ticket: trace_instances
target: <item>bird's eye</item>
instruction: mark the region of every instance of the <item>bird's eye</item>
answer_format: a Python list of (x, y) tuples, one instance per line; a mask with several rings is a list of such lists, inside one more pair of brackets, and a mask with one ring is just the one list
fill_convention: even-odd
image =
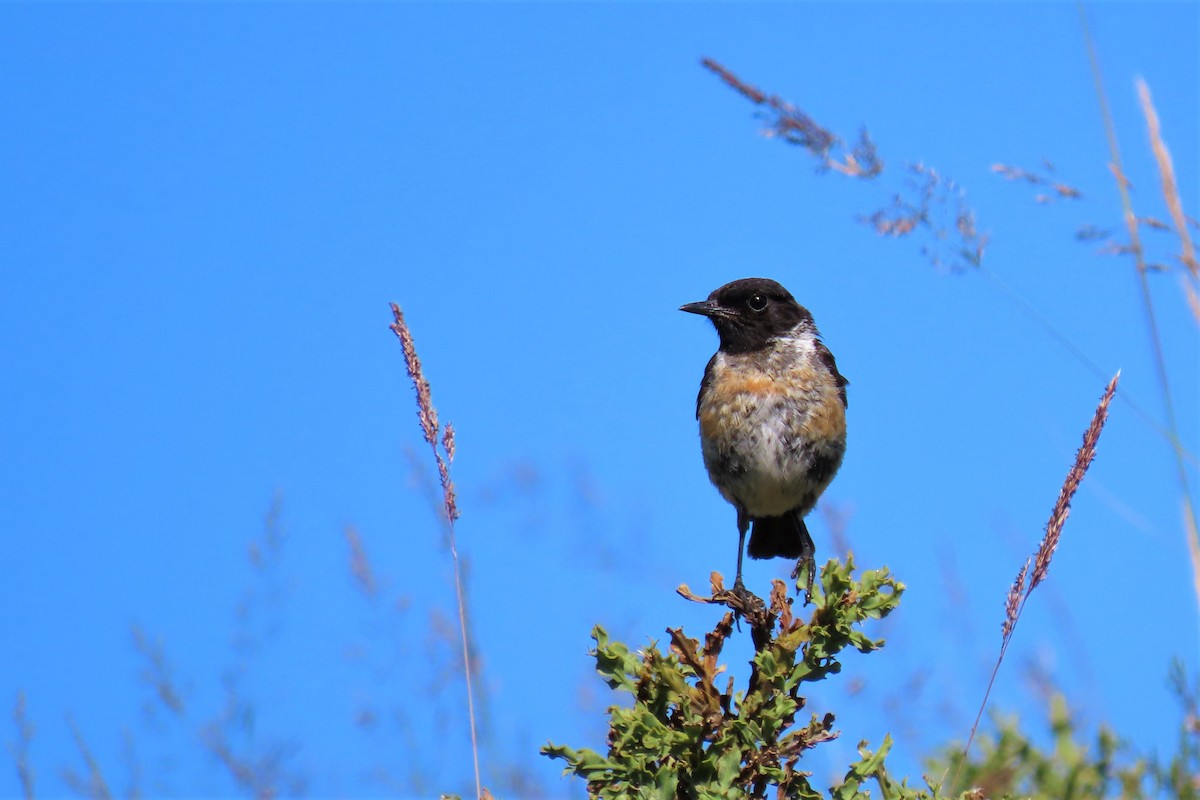
[(763, 295), (755, 294), (748, 299), (747, 304), (750, 309), (755, 312), (761, 312), (765, 310), (767, 306), (767, 300)]

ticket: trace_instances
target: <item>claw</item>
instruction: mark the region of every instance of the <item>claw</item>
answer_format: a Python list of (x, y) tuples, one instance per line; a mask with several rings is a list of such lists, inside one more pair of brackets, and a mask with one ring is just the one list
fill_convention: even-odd
[(812, 600), (812, 591), (816, 569), (815, 554), (815, 545), (805, 529), (803, 533), (801, 554), (792, 573), (792, 578), (797, 580), (802, 569), (807, 567), (806, 578), (806, 592), (805, 605), (810, 604)]

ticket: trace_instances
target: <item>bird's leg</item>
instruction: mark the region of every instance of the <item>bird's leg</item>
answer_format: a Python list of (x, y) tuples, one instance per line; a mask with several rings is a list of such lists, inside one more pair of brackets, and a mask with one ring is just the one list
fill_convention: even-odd
[(793, 580), (798, 577), (802, 569), (807, 568), (806, 577), (806, 604), (811, 602), (813, 582), (816, 570), (815, 553), (815, 545), (803, 521), (799, 519), (799, 529), (801, 540), (801, 554), (792, 573)]
[(746, 589), (742, 580), (742, 570), (743, 554), (746, 536), (751, 524), (751, 519), (747, 513), (739, 508), (738, 515), (739, 542), (738, 546), (737, 569), (734, 584), (729, 593), (735, 598), (736, 605), (731, 605), (738, 618), (749, 611), (756, 608), (761, 609), (763, 605), (762, 601)]
[(737, 522), (739, 533), (739, 541), (737, 555), (737, 568), (733, 591), (738, 592), (744, 592), (745, 588), (742, 579), (742, 572), (743, 554), (745, 543), (745, 538), (750, 526), (750, 520), (749, 516), (746, 512), (739, 508), (737, 514)]

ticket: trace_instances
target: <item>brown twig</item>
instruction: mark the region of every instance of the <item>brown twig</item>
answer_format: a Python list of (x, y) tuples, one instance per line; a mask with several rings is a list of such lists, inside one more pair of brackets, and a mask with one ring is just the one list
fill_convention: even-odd
[(459, 518), (455, 488), (449, 470), (456, 448), (455, 434), (452, 425), (447, 424), (442, 435), (439, 449), (439, 427), (437, 411), (432, 401), (430, 385), (425, 378), (410, 330), (399, 306), (392, 302), (393, 323), (389, 326), (400, 341), (407, 371), (415, 389), (419, 419), (425, 441), (429, 444), (435, 460), (443, 493), (443, 509), (447, 526), (455, 583), (473, 758), (476, 798), (483, 797), (479, 763), (478, 740), (472, 678), (473, 674), (463, 577), (456, 542), (454, 522)]
[(990, 677), (981, 704), (950, 786), (955, 787), (961, 769), (966, 760), (999, 670), (1022, 612), (1033, 590), (1044, 581), (1060, 541), (1063, 529), (1070, 512), (1071, 502), (1096, 455), (1096, 446), (1107, 419), (1109, 406), (1115, 393), (1120, 376), (1119, 371), (1108, 384), (1084, 435), (1082, 444), (1076, 454), (1075, 460), (1061, 488), (1037, 551), (1021, 568), (1006, 597), (1000, 652)]
[(711, 594), (708, 598), (694, 594), (686, 584), (679, 585), (676, 592), (689, 601), (727, 606), (737, 615), (748, 620), (753, 628), (757, 626), (769, 629), (774, 624), (764, 600), (748, 590), (732, 591), (724, 588), (722, 575), (715, 571), (710, 574)]
[[(738, 591), (724, 589), (722, 576), (715, 571), (710, 574), (711, 595), (707, 597), (695, 595), (685, 583), (677, 588), (678, 595), (694, 602), (726, 606), (731, 610), (722, 625), (730, 625), (736, 619), (745, 619), (750, 627), (752, 644), (756, 652), (763, 652), (775, 638), (775, 626), (778, 621), (782, 635), (795, 631), (802, 623), (793, 617), (786, 584), (778, 579), (772, 580), (772, 590), (767, 601), (745, 589)], [(748, 686), (749, 691), (753, 692), (758, 686), (758, 666), (752, 662)], [(714, 653), (719, 652), (721, 645), (710, 642), (708, 646)], [(716, 655), (712, 655), (712, 662), (715, 666)]]

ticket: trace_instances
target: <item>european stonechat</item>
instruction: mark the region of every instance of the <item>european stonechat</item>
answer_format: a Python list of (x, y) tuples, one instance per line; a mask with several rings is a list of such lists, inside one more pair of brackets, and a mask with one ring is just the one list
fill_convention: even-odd
[(715, 290), (706, 301), (686, 304), (680, 310), (709, 317), (719, 336), (719, 349), (708, 362), (699, 391), (697, 409), (703, 458), (709, 477), (724, 498), (736, 508), (739, 539), (735, 591), (745, 591), (741, 576), (746, 531), (751, 530), (748, 552), (751, 558), (796, 557), (797, 571), (807, 564), (810, 596), (815, 568), (815, 548), (804, 520), (841, 465), (846, 445), (847, 380), (839, 373), (833, 355), (822, 342), (812, 316), (780, 283), (764, 278), (746, 278), (729, 283)]

